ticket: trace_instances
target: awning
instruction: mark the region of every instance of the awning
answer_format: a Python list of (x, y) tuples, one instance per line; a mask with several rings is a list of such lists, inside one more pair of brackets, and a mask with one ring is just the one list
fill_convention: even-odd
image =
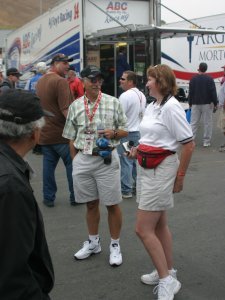
[(160, 26), (149, 25), (147, 26), (130, 24), (132, 25), (121, 26), (105, 29), (99, 30), (86, 37), (87, 40), (111, 41), (124, 40), (130, 40), (134, 39), (143, 40), (147, 38), (159, 38), (161, 39), (177, 37), (193, 36), (214, 35), (222, 34), (225, 35), (225, 30), (216, 30), (199, 28), (195, 29), (191, 28), (180, 28)]

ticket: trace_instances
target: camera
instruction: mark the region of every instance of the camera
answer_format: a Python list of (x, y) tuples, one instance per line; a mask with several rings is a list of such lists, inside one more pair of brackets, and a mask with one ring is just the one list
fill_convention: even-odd
[(98, 154), (99, 156), (103, 157), (104, 161), (104, 164), (108, 164), (107, 165), (111, 164), (111, 154), (112, 150), (109, 143), (109, 140), (104, 137), (101, 137), (96, 140), (96, 144), (97, 148), (95, 148), (95, 150)]
[(131, 149), (134, 145), (134, 142), (132, 141), (129, 141), (122, 143), (122, 146), (125, 152), (128, 154), (130, 153)]

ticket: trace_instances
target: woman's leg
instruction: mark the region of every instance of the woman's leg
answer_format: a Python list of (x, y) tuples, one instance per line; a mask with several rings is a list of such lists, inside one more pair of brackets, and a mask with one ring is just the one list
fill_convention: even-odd
[(156, 227), (156, 234), (162, 245), (166, 259), (168, 268), (168, 270), (171, 270), (173, 267), (172, 248), (172, 236), (167, 223), (167, 215), (166, 211), (163, 211), (159, 220)]
[[(158, 211), (146, 211), (138, 209), (137, 213), (136, 232), (139, 237), (144, 245), (148, 253), (151, 257), (154, 264), (158, 272), (160, 278), (168, 277), (168, 267), (166, 258), (163, 246), (160, 240), (156, 234), (156, 229), (158, 224), (161, 224), (161, 218), (165, 217), (163, 216), (164, 212)], [(162, 219), (162, 224), (165, 221)]]

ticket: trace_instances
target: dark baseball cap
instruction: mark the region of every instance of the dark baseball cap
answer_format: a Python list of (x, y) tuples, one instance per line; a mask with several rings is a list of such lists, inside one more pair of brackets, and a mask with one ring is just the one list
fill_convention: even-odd
[(18, 70), (17, 68), (11, 68), (7, 69), (6, 75), (8, 76), (12, 75), (18, 77), (22, 76), (22, 75)]
[(54, 55), (50, 64), (52, 65), (54, 62), (72, 62), (73, 60), (73, 58), (70, 58), (66, 55), (61, 53), (57, 53), (59, 54)]
[(198, 71), (202, 72), (206, 72), (208, 67), (209, 66), (205, 63), (203, 62), (199, 64), (199, 66)]
[(53, 117), (55, 115), (50, 112), (43, 110), (40, 104), (39, 98), (34, 94), (28, 91), (20, 90), (14, 90), (10, 89), (0, 96), (0, 120), (8, 121), (9, 122), (13, 122), (17, 124), (26, 124), (37, 120), (44, 116)]
[(88, 66), (82, 70), (80, 74), (81, 78), (86, 78), (84, 77), (91, 78), (95, 78), (93, 77), (99, 76), (103, 77), (101, 70), (97, 67), (93, 65), (90, 65)]

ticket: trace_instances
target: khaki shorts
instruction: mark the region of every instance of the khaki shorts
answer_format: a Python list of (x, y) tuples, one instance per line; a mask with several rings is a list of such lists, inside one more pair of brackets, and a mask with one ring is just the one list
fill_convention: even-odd
[(177, 171), (179, 164), (177, 153), (169, 156), (165, 158), (161, 164), (155, 169), (143, 169), (138, 163), (137, 170), (137, 187), (136, 185), (137, 193), (137, 201), (139, 204), (138, 208), (142, 210), (151, 211), (163, 211), (173, 207), (174, 206), (173, 191), (174, 183), (176, 176)]
[(99, 156), (86, 155), (81, 152), (78, 153), (73, 160), (73, 182), (76, 202), (80, 203), (84, 203), (99, 199), (104, 205), (109, 206), (117, 204), (122, 201), (121, 189), (120, 176), (120, 166), (119, 157), (115, 148), (112, 152), (112, 162), (108, 165), (104, 164), (103, 158)]

